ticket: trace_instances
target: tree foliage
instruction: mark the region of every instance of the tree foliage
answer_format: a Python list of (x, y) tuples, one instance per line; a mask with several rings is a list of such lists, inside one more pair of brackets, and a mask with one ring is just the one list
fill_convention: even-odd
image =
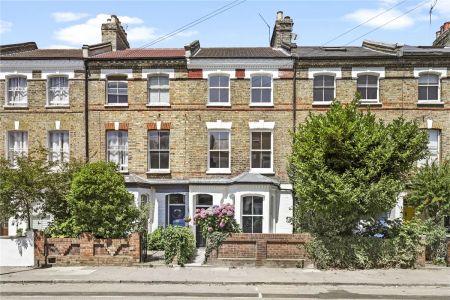
[(377, 119), (373, 113), (359, 111), (357, 98), (351, 103), (345, 106), (335, 101), (325, 114), (310, 114), (304, 123), (300, 124), (294, 136), (293, 151), (289, 161), (289, 174), (297, 200), (292, 221), (297, 228), (322, 235), (350, 235), (362, 220), (370, 222), (378, 218), (383, 213), (395, 207), (398, 195), (403, 189), (406, 176), (418, 159), (425, 158), (427, 147), (427, 135), (413, 122), (398, 118), (387, 124)]

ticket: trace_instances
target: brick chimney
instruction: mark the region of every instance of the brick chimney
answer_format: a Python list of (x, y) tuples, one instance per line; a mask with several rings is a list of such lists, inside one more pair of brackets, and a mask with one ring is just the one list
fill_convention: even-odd
[(441, 26), (440, 30), (436, 32), (436, 38), (434, 42), (433, 41), (433, 46), (442, 47), (450, 47), (450, 21), (447, 22), (446, 22)]
[(118, 18), (116, 15), (111, 15), (107, 22), (102, 24), (101, 28), (102, 36), (102, 43), (111, 42), (113, 51), (122, 50), (130, 48), (129, 44), (127, 40), (127, 35)]
[(288, 16), (284, 16), (282, 11), (278, 11), (276, 20), (271, 39), (270, 46), (276, 48), (284, 48), (293, 44), (292, 39), (294, 34), (293, 31), (293, 27), (294, 23), (292, 19)]

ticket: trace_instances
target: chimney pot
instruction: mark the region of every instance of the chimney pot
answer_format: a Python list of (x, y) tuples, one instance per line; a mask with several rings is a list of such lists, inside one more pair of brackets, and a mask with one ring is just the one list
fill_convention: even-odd
[(283, 11), (278, 11), (277, 14), (277, 20), (282, 20), (283, 18)]

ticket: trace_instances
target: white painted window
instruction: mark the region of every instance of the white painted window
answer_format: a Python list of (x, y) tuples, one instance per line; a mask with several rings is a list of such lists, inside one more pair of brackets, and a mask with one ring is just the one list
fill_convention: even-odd
[(148, 80), (149, 94), (149, 105), (153, 105), (157, 106), (160, 105), (165, 106), (169, 105), (169, 76), (161, 74), (159, 75), (154, 75), (150, 76)]
[(107, 104), (110, 105), (127, 105), (128, 103), (128, 82), (125, 77), (120, 77), (115, 76), (111, 77), (108, 77), (107, 86)]
[(16, 77), (11, 77), (7, 78), (7, 105), (14, 106), (27, 106), (27, 78), (23, 76), (14, 76)]
[(12, 132), (8, 132), (8, 159), (12, 166), (16, 166), (17, 164), (17, 157), (25, 157), (28, 153), (28, 132), (24, 131), (10, 131)]
[(263, 197), (257, 196), (244, 196), (242, 203), (243, 207), (242, 208), (242, 231), (245, 233), (262, 233), (263, 221)]
[(209, 131), (209, 150), (208, 154), (209, 158), (209, 170), (214, 170), (218, 171), (220, 170), (225, 172), (229, 172), (230, 166), (230, 132), (226, 131)]
[(148, 163), (149, 171), (156, 170), (170, 170), (170, 131), (166, 130), (152, 130), (148, 132), (148, 152), (149, 150), (148, 159)]
[(128, 131), (107, 131), (107, 161), (112, 162), (118, 165), (119, 172), (128, 172)]
[(230, 104), (230, 80), (228, 75), (209, 75), (209, 104)]
[(69, 104), (69, 95), (68, 76), (55, 76), (48, 78), (48, 105), (52, 106), (67, 105)]
[(334, 100), (335, 96), (335, 77), (331, 75), (316, 75), (314, 76), (313, 85), (313, 101), (316, 102), (330, 102)]
[(440, 130), (436, 129), (429, 129), (427, 130), (428, 134), (428, 147), (429, 155), (427, 158), (423, 159), (418, 162), (418, 166), (430, 165), (434, 162), (439, 164), (440, 158)]
[(54, 162), (69, 162), (69, 131), (51, 131), (49, 134), (49, 161)]
[(361, 101), (366, 102), (377, 102), (379, 101), (378, 92), (378, 76), (374, 75), (365, 75), (363, 74), (358, 76), (357, 81), (357, 90), (358, 92), (361, 96)]
[(439, 101), (439, 85), (440, 79), (438, 75), (434, 74), (429, 74), (425, 73), (427, 74), (421, 74), (419, 77), (418, 82), (418, 100), (421, 101)]
[(272, 132), (268, 131), (252, 131), (251, 134), (251, 169), (255, 171), (259, 171), (272, 170), (273, 161)]
[(272, 104), (272, 77), (269, 75), (251, 75), (251, 104)]

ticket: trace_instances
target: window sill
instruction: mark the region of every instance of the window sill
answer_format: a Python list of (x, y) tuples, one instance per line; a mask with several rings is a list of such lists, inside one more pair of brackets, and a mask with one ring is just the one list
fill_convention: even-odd
[(207, 107), (231, 107), (231, 104), (229, 103), (207, 103)]
[(206, 174), (223, 174), (227, 175), (231, 174), (231, 170), (229, 169), (211, 169), (206, 171)]
[(45, 108), (51, 109), (55, 108), (54, 109), (70, 108), (70, 105), (68, 104), (66, 105), (45, 105)]
[(170, 107), (171, 105), (169, 103), (165, 104), (162, 103), (158, 104), (153, 104), (147, 103), (146, 106), (149, 107)]
[(249, 106), (252, 107), (274, 107), (274, 104), (272, 103), (250, 103)]
[(440, 101), (418, 101), (417, 104), (419, 106), (443, 106), (444, 104), (444, 102)]
[(154, 170), (150, 170), (145, 173), (147, 174), (169, 174), (171, 173), (170, 169), (152, 169)]
[(120, 107), (128, 107), (128, 104), (105, 104), (104, 107), (109, 107), (113, 108)]
[(6, 109), (28, 109), (28, 105), (4, 105), (3, 108)]
[(274, 175), (276, 173), (272, 170), (274, 169), (250, 169), (250, 173), (254, 173), (270, 175)]
[(382, 104), (382, 103), (378, 101), (367, 101), (361, 100), (359, 103), (359, 105), (364, 106), (380, 106), (381, 108)]
[(332, 101), (320, 101), (322, 102), (317, 101), (316, 102), (312, 102), (312, 105), (315, 106), (330, 106), (332, 103)]

